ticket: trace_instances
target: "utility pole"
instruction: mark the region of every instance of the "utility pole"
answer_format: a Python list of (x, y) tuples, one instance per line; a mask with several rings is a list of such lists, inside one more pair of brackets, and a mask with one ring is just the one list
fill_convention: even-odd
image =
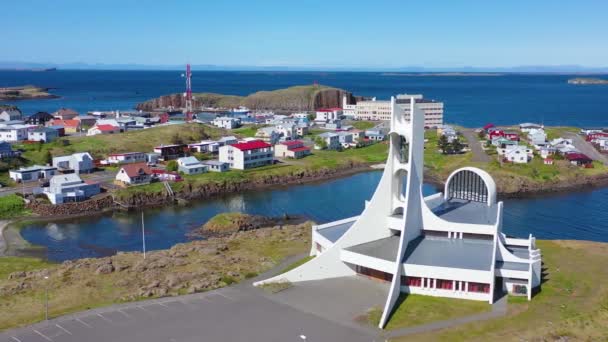
[(143, 255), (144, 260), (146, 257), (146, 249), (145, 232), (144, 217), (144, 213), (142, 210), (141, 214), (142, 226), (142, 237)]
[(193, 116), (192, 101), (192, 90), (191, 77), (192, 75), (191, 68), (190, 64), (186, 64), (186, 72), (185, 76), (186, 80), (186, 90), (185, 95), (184, 93), (186, 103), (185, 108), (185, 119), (186, 123), (191, 121)]
[(45, 319), (47, 322), (49, 317), (48, 314), (48, 282), (49, 276), (44, 276), (45, 282)]

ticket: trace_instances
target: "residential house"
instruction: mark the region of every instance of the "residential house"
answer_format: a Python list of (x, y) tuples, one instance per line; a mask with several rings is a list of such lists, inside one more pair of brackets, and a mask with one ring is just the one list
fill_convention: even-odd
[(298, 137), (302, 137), (308, 134), (309, 132), (309, 128), (308, 124), (304, 123), (298, 123), (296, 126), (296, 133)]
[(263, 127), (258, 129), (255, 135), (256, 138), (263, 140), (270, 143), (271, 144), (275, 144), (280, 140), (282, 136), (280, 132), (277, 130), (275, 126), (270, 126), (272, 127)]
[(543, 129), (544, 128), (543, 125), (532, 123), (521, 123), (519, 126), (521, 132), (525, 133), (529, 133), (530, 131), (534, 129), (535, 130)]
[(15, 106), (5, 105), (0, 105), (0, 121), (10, 121), (21, 120), (22, 118), (22, 113), (19, 109), (19, 108)]
[(198, 174), (206, 172), (207, 170), (206, 166), (201, 163), (198, 159), (192, 156), (187, 157), (177, 158), (178, 167), (178, 171), (190, 175), (194, 174)]
[(593, 132), (595, 133), (590, 133), (586, 135), (586, 141), (590, 142), (594, 142), (599, 139), (603, 139), (608, 138), (608, 133), (602, 132)]
[(20, 154), (12, 149), (12, 145), (9, 143), (4, 141), (0, 141), (0, 158), (11, 158), (16, 156)]
[(58, 136), (60, 137), (65, 136), (65, 128), (62, 126), (46, 126), (49, 128), (56, 130), (58, 132)]
[(89, 128), (95, 125), (97, 121), (98, 118), (92, 115), (81, 115), (83, 116), (79, 116), (75, 117), (75, 120), (77, 120), (81, 122), (81, 126), (84, 128)]
[[(325, 142), (326, 147), (325, 148), (330, 150), (334, 150), (339, 149), (341, 145), (340, 142), (340, 138), (338, 134), (330, 132), (326, 132), (321, 134), (316, 138), (321, 139)], [(322, 147), (315, 142), (315, 144), (314, 148), (317, 149), (322, 149)]]
[(491, 141), (491, 144), (499, 148), (503, 148), (510, 145), (517, 145), (520, 144), (516, 141), (511, 140), (507, 139), (504, 137), (497, 137)]
[(57, 173), (57, 167), (46, 166), (34, 165), (29, 167), (23, 167), (16, 170), (9, 170), (9, 177), (16, 182), (23, 182), (36, 181), (40, 179), (48, 179)]
[(152, 172), (148, 166), (144, 163), (134, 163), (130, 164), (122, 165), (117, 174), (115, 179), (118, 184), (125, 185), (133, 185), (146, 184), (150, 183), (152, 176)]
[(28, 131), (28, 139), (26, 140), (32, 141), (47, 142), (51, 142), (55, 140), (59, 137), (59, 132), (55, 129), (47, 127), (39, 127)]
[(559, 137), (561, 138), (552, 139), (549, 143), (550, 146), (556, 147), (561, 145), (562, 146), (569, 145), (573, 145), (573, 140), (571, 139), (567, 139), (563, 138)]
[(238, 143), (238, 139), (234, 136), (225, 136), (221, 138), (217, 141), (217, 142), (219, 146), (232, 145)]
[(308, 116), (309, 114), (305, 112), (301, 112), (299, 113), (293, 113), (291, 116), (294, 118), (302, 120), (308, 120)]
[(504, 159), (509, 162), (522, 164), (523, 163), (528, 163), (532, 158), (532, 149), (522, 145), (518, 145), (516, 146), (508, 146), (504, 151)]
[(107, 164), (122, 164), (137, 163), (148, 162), (146, 153), (140, 152), (128, 152), (126, 153), (119, 153), (109, 154), (106, 160)]
[(316, 112), (316, 116), (314, 121), (320, 123), (333, 121), (338, 120), (341, 118), (342, 114), (343, 113), (342, 108), (336, 108), (325, 108), (317, 109)]
[(488, 132), (488, 138), (489, 140), (493, 140), (498, 138), (505, 137), (505, 134), (503, 130), (492, 128), (490, 128)]
[(27, 124), (38, 125), (45, 125), (54, 118), (52, 115), (46, 112), (38, 112), (34, 114), (24, 119)]
[(539, 153), (541, 157), (541, 158), (546, 159), (550, 156), (555, 154), (557, 151), (557, 149), (555, 147), (551, 146), (547, 146), (540, 148)]
[(571, 164), (579, 166), (592, 167), (593, 160), (583, 153), (577, 152), (566, 153), (565, 157)]
[(76, 174), (64, 174), (62, 175), (55, 175), (50, 179), (49, 186), (50, 187), (44, 188), (44, 193), (52, 204), (59, 204), (73, 202), (83, 201), (91, 197), (100, 193), (100, 184), (92, 181), (84, 181)]
[(270, 165), (274, 162), (273, 155), (273, 146), (261, 140), (252, 141), (223, 146), (219, 149), (219, 161), (229, 163), (230, 168), (242, 170), (266, 165)]
[(544, 166), (545, 165), (553, 165), (554, 163), (554, 159), (549, 157), (547, 157), (543, 159)]
[(341, 120), (335, 120), (333, 121), (327, 122), (324, 126), (325, 129), (330, 130), (338, 130), (342, 129), (342, 124)]
[(62, 108), (52, 114), (54, 117), (61, 120), (71, 120), (76, 118), (79, 114), (75, 111), (71, 109), (63, 108)]
[(604, 128), (600, 127), (587, 127), (581, 129), (580, 132), (583, 135), (588, 135), (594, 133), (601, 133), (605, 131)]
[(150, 153), (146, 153), (146, 161), (148, 165), (155, 165), (158, 163), (160, 156), (160, 154), (158, 153), (152, 152)]
[(78, 120), (70, 119), (66, 120), (60, 119), (53, 119), (47, 123), (47, 126), (62, 126), (64, 129), (65, 134), (73, 134), (77, 133), (81, 131), (81, 122)]
[(210, 123), (220, 128), (228, 129), (232, 129), (237, 128), (241, 126), (241, 121), (239, 118), (229, 117), (217, 117)]
[(87, 151), (82, 153), (75, 153), (71, 155), (55, 157), (53, 157), (53, 166), (64, 172), (67, 171), (72, 171), (77, 174), (85, 173), (89, 173), (93, 171), (95, 167), (94, 161), (91, 155)]
[(26, 140), (28, 137), (28, 129), (32, 126), (17, 124), (13, 125), (0, 125), (0, 141), (13, 142)]
[(384, 130), (380, 129), (369, 129), (365, 131), (365, 137), (370, 140), (373, 141), (381, 141), (385, 140), (387, 135)]
[(206, 160), (200, 162), (207, 167), (208, 171), (213, 172), (224, 172), (228, 171), (229, 167), (229, 164), (225, 162), (221, 162), (218, 160)]
[(183, 144), (176, 144), (172, 145), (166, 145), (158, 146), (154, 148), (154, 152), (159, 154), (160, 156), (159, 160), (166, 161), (179, 158), (184, 156), (187, 149), (187, 145)]
[(291, 158), (298, 159), (306, 156), (310, 154), (311, 152), (309, 147), (304, 146), (303, 142), (299, 140), (292, 140), (290, 141), (285, 141), (275, 145), (274, 150), (276, 157), (283, 158)]
[(188, 149), (193, 152), (204, 153), (217, 153), (219, 149), (219, 143), (215, 141), (211, 140), (204, 140), (198, 143), (193, 143), (188, 145)]
[(119, 126), (115, 126), (108, 124), (102, 124), (96, 123), (93, 127), (89, 128), (87, 132), (87, 136), (91, 136), (103, 134), (111, 134), (120, 133), (121, 131), (120, 127)]
[(454, 140), (458, 139), (458, 134), (456, 130), (451, 126), (447, 125), (442, 125), (437, 128), (437, 133), (441, 136), (445, 136), (448, 142), (448, 143), (452, 143)]
[(157, 169), (153, 169), (152, 172), (152, 179), (156, 179), (160, 181), (167, 181), (176, 182), (181, 181), (183, 180), (181, 176), (178, 172), (170, 172), (165, 170)]
[(335, 133), (338, 135), (339, 141), (343, 148), (347, 148), (350, 147), (355, 144), (352, 133), (347, 131), (340, 131)]
[(530, 143), (531, 144), (535, 146), (535, 148), (540, 149), (540, 147), (547, 145), (547, 136), (544, 130), (545, 129), (531, 129), (528, 134), (528, 139)]
[(518, 133), (512, 132), (504, 132), (504, 138), (505, 138), (512, 141), (516, 141), (516, 142), (520, 141), (520, 137)]

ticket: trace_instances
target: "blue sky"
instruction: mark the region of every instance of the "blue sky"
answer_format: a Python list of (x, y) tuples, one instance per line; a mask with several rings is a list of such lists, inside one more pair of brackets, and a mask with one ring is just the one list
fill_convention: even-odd
[(184, 63), (226, 65), (287, 66), (396, 67), (402, 66), (445, 67), (503, 67), (525, 65), (581, 65), (591, 67), (608, 66), (608, 1), (549, 1), (545, 0), (525, 1), (327, 1), (278, 1), (272, 0), (242, 1), (133, 1), (129, 0), (79, 1), (58, 0), (52, 1), (7, 1), (2, 2), (3, 48), (0, 52), (0, 61), (12, 61), (54, 63), (82, 62), (86, 63), (167, 65)]

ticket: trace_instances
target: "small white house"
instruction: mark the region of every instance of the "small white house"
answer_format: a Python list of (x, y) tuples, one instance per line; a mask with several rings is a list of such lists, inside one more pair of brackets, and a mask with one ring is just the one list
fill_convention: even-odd
[(544, 129), (531, 129), (528, 134), (528, 138), (529, 142), (533, 145), (542, 146), (546, 145), (547, 137), (546, 133), (545, 133)]
[(229, 170), (229, 164), (224, 162), (221, 162), (217, 160), (208, 160), (200, 162), (207, 167), (208, 171), (213, 172), (225, 172)]
[(214, 153), (218, 152), (220, 146), (218, 142), (211, 140), (204, 140), (198, 143), (193, 143), (188, 145), (189, 150), (193, 152), (204, 153)]
[(107, 164), (123, 164), (134, 163), (147, 162), (147, 154), (142, 152), (130, 152), (126, 153), (121, 153), (109, 154), (106, 160)]
[(519, 126), (521, 132), (525, 133), (529, 133), (532, 129), (533, 130), (543, 129), (543, 125), (538, 124), (534, 123), (521, 123)]
[(15, 124), (13, 125), (0, 125), (0, 141), (14, 142), (26, 140), (28, 137), (28, 130), (31, 126), (19, 124)]
[(532, 158), (531, 156), (533, 152), (530, 148), (520, 145), (515, 146), (506, 146), (504, 153), (504, 158), (508, 161), (514, 163), (524, 164), (529, 162)]
[(13, 106), (0, 106), (0, 121), (10, 121), (21, 120), (22, 118), (22, 113), (17, 107)]
[(199, 174), (207, 172), (207, 167), (200, 162), (199, 160), (192, 156), (188, 157), (177, 158), (178, 167), (178, 171), (190, 175), (195, 174)]
[(9, 177), (16, 182), (23, 182), (36, 181), (40, 179), (48, 179), (57, 173), (57, 167), (35, 165), (28, 167), (23, 167), (16, 170), (9, 170)]
[(238, 143), (238, 139), (234, 136), (225, 136), (221, 138), (217, 141), (219, 147), (227, 145), (232, 145)]
[(314, 121), (317, 122), (325, 122), (334, 121), (340, 119), (342, 115), (342, 108), (322, 108), (316, 110), (316, 116)]
[(215, 126), (221, 128), (228, 129), (232, 129), (237, 128), (241, 126), (241, 121), (239, 118), (227, 117), (216, 117), (211, 123)]
[(73, 170), (77, 174), (84, 173), (88, 173), (92, 172), (95, 167), (92, 156), (87, 152), (82, 153), (75, 153), (71, 155), (55, 157), (53, 159), (53, 166), (59, 169), (68, 170)]
[(115, 178), (118, 183), (125, 185), (129, 185), (146, 184), (150, 183), (152, 175), (152, 171), (148, 168), (146, 164), (142, 163), (136, 163), (132, 164), (122, 165)]

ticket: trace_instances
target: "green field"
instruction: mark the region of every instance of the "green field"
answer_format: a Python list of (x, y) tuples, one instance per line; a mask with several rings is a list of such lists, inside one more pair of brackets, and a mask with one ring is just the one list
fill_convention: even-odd
[(13, 194), (9, 195), (0, 197), (0, 219), (9, 219), (18, 217), (25, 216), (29, 213), (25, 206), (23, 199), (16, 195)]

